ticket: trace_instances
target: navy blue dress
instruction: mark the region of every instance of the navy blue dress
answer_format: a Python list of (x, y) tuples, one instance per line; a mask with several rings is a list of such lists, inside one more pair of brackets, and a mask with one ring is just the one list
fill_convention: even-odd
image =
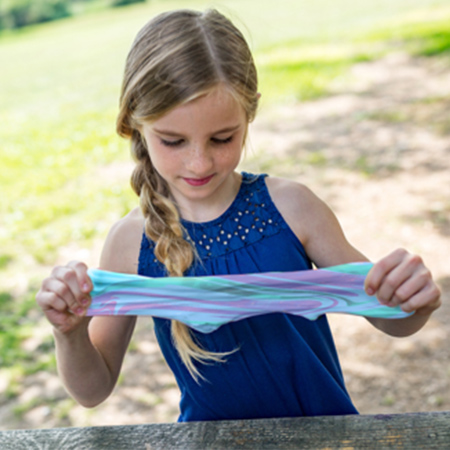
[[(228, 324), (209, 334), (192, 331), (203, 348), (215, 352), (238, 350), (229, 356), (225, 363), (199, 364), (198, 368), (206, 380), (194, 381), (179, 357), (172, 343), (169, 320), (154, 318), (155, 332), (165, 358), (175, 376), (181, 392), (179, 421), (199, 421), (348, 414), (357, 413), (346, 390), (333, 339), (325, 315), (314, 321), (291, 315), (276, 313), (251, 318)], [(301, 243), (281, 216), (271, 199), (265, 183), (265, 175), (254, 176), (243, 172), (242, 184), (234, 202), (220, 218), (204, 223), (182, 222), (201, 259), (192, 266), (187, 275), (214, 275), (282, 271), (306, 270), (311, 268), (311, 263)], [(154, 245), (144, 235), (140, 252), (138, 273), (145, 276), (160, 277), (166, 274), (163, 266), (154, 257)]]

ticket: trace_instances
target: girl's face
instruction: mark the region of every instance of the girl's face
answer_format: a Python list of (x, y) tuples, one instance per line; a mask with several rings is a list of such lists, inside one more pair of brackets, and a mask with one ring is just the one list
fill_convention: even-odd
[(195, 221), (205, 221), (214, 219), (227, 208), (236, 195), (240, 182), (240, 176), (234, 172), (240, 160), (248, 123), (244, 110), (227, 89), (223, 87), (217, 87), (213, 91), (190, 102), (175, 108), (159, 119), (143, 125), (141, 131), (146, 141), (152, 164), (157, 171), (167, 182), (183, 218)]

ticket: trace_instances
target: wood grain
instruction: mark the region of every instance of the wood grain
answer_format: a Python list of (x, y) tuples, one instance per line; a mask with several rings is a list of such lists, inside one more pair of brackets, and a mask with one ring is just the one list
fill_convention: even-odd
[(0, 449), (7, 450), (103, 449), (134, 449), (153, 450), (184, 449), (289, 449), (293, 448), (310, 449), (367, 448), (450, 449), (450, 412), (442, 412), (365, 416), (334, 416), (206, 422), (75, 428), (17, 430), (0, 432)]

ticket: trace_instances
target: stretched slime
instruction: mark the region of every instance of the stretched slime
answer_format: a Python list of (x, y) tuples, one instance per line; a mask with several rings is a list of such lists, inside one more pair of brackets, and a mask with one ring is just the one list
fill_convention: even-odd
[(110, 272), (94, 269), (88, 270), (95, 289), (91, 292), (92, 302), (87, 312), (88, 316), (121, 315), (144, 315), (177, 320), (202, 333), (210, 333), (227, 323), (269, 313), (284, 313), (298, 315), (313, 321), (325, 313), (344, 313), (370, 317), (395, 319), (410, 316), (398, 307), (388, 307), (380, 304), (376, 298), (366, 294), (364, 290), (364, 280), (373, 263), (353, 263), (316, 270), (212, 276), (152, 278), (148, 277)]

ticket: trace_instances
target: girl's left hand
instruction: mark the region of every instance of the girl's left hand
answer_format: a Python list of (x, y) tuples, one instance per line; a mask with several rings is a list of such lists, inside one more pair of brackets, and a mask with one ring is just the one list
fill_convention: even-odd
[(440, 294), (440, 290), (433, 280), (432, 275), (419, 256), (413, 255), (402, 249), (398, 249), (382, 259), (373, 266), (366, 278), (365, 284), (365, 288), (368, 295), (376, 295), (380, 303), (392, 307), (399, 305), (406, 312), (413, 312), (423, 315), (429, 315), (441, 305)]

